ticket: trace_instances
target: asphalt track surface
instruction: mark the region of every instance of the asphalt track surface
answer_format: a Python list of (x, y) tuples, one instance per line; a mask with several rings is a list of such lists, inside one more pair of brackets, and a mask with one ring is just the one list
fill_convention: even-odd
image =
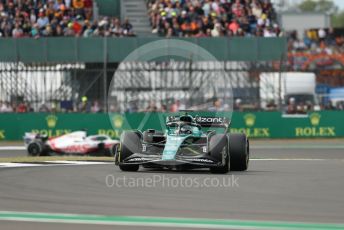
[[(205, 170), (183, 172), (142, 170), (136, 173), (123, 173), (116, 167), (112, 165), (73, 166), (10, 168), (0, 168), (0, 211), (29, 212), (35, 212), (52, 214), (63, 213), (91, 215), (127, 216), (170, 217), (245, 220), (259, 221), (306, 222), (314, 224), (319, 223), (344, 223), (344, 148), (331, 144), (323, 144), (320, 149), (310, 144), (302, 146), (287, 144), (272, 146), (261, 145), (253, 146), (251, 153), (251, 157), (256, 159), (250, 162), (250, 166), (248, 172), (231, 172), (225, 175), (214, 175)], [(0, 220), (0, 229), (79, 229), (160, 229), (165, 227), (113, 225), (115, 226), (82, 224), (25, 222)], [(25, 151), (0, 151), (0, 156), (25, 156)], [(170, 226), (174, 229), (184, 229), (183, 226)], [(212, 186), (209, 180), (216, 184), (220, 183), (220, 186)], [(147, 183), (153, 180), (155, 184)], [(230, 184), (228, 178), (232, 180)]]

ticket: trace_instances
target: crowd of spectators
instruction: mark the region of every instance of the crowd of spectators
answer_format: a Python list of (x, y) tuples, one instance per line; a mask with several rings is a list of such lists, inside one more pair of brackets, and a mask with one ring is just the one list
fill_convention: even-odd
[(91, 113), (100, 113), (105, 111), (102, 105), (98, 100), (92, 101), (84, 100), (84, 98), (78, 103), (66, 102), (59, 102), (43, 103), (37, 106), (33, 106), (27, 102), (12, 102), (12, 103), (4, 101), (0, 101), (0, 113), (17, 113), (40, 112), (46, 112), (48, 113), (53, 112), (53, 113), (57, 112), (74, 113), (72, 112)]
[(325, 110), (344, 110), (344, 101), (339, 101), (334, 104), (335, 103), (331, 103), (331, 101), (327, 103), (322, 106), (322, 109)]
[(288, 38), (288, 50), (291, 52), (298, 52), (317, 53), (321, 53), (331, 55), (331, 54), (344, 53), (344, 31), (336, 31), (332, 28), (327, 29), (322, 28), (318, 29), (313, 29), (305, 31), (301, 39), (297, 31), (292, 31), (287, 34)]
[(232, 36), (254, 36), (275, 37), (281, 35), (281, 31), (276, 21), (276, 14), (272, 3), (268, 0), (179, 0), (151, 0), (148, 4), (150, 20), (153, 29), (152, 32), (157, 33), (162, 36), (170, 37), (174, 36), (179, 37), (209, 37)]
[(38, 37), (65, 36), (88, 37), (97, 36), (134, 36), (133, 27), (127, 18), (122, 24), (118, 18), (102, 17), (95, 20), (93, 17), (93, 0), (0, 0), (0, 37), (12, 37), (16, 38), (27, 37), (40, 38)]
[(4, 102), (0, 101), (0, 113), (8, 113), (17, 112), (19, 113), (32, 112), (34, 111), (30, 105), (30, 104), (22, 102), (17, 104), (17, 103)]
[[(71, 103), (70, 106), (64, 107), (59, 103), (55, 102), (51, 103), (42, 103), (34, 109), (30, 103), (24, 102), (13, 103), (0, 101), (0, 113), (28, 113), (32, 112), (53, 113), (59, 112), (66, 113), (100, 113), (105, 112), (102, 103), (97, 100), (93, 101), (82, 100), (78, 103)], [(286, 105), (283, 105), (282, 111), (288, 114), (305, 114), (317, 110), (344, 110), (344, 101), (340, 101), (333, 103), (330, 101), (326, 103), (320, 103), (320, 105), (316, 106), (309, 102), (299, 102), (297, 103), (291, 98)], [(172, 112), (172, 113), (185, 110), (187, 107), (180, 100), (176, 100), (168, 105), (154, 102), (149, 103), (147, 107), (139, 109), (136, 104), (129, 103), (127, 108), (122, 110), (115, 105), (109, 105), (109, 112)], [(233, 106), (233, 110), (242, 112), (253, 111), (280, 111), (278, 106), (272, 99), (264, 108), (260, 107), (258, 101), (255, 103), (242, 103), (241, 99), (235, 99)], [(228, 106), (221, 104), (221, 101), (217, 100), (207, 108), (204, 109), (208, 111), (228, 111), (232, 110)], [(199, 108), (195, 110), (201, 110), (205, 108)]]

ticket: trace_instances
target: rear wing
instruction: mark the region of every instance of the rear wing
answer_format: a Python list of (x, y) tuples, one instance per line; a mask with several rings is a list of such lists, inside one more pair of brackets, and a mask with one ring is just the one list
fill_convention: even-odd
[(23, 137), (25, 146), (26, 145), (27, 145), (33, 141), (38, 139), (44, 141), (48, 139), (48, 136), (46, 135), (42, 135), (37, 133), (25, 132), (24, 136)]
[(228, 129), (230, 125), (230, 122), (228, 118), (224, 117), (211, 117), (197, 116), (195, 119), (196, 123), (203, 127), (212, 127), (223, 128)]

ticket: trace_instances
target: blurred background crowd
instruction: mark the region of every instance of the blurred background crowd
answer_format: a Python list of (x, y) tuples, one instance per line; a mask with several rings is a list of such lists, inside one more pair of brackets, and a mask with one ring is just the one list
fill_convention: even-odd
[(0, 37), (12, 37), (16, 38), (29, 37), (37, 38), (42, 37), (51, 37), (72, 36), (81, 37), (104, 36), (110, 37), (135, 36), (134, 31), (129, 19), (125, 19), (122, 23), (119, 18), (113, 17), (100, 17), (96, 20), (93, 16), (93, 0), (0, 0)]
[(306, 30), (302, 38), (296, 31), (292, 31), (287, 34), (288, 38), (288, 50), (292, 52), (304, 52), (308, 53), (313, 54), (321, 53), (330, 55), (333, 54), (344, 53), (344, 38), (343, 31), (335, 30), (332, 28), (323, 29), (325, 28), (316, 29)]
[[(142, 0), (148, 11), (140, 13), (138, 18), (129, 18), (122, 14), (112, 15), (106, 15), (97, 12), (95, 5), (104, 0), (0, 0), (0, 38), (13, 38), (70, 37), (114, 37), (143, 36), (168, 38), (185, 37), (203, 38), (218, 37), (286, 37), (288, 42), (288, 51), (286, 67), (279, 63), (270, 63), (271, 71), (288, 71), (313, 72), (316, 77), (316, 91), (317, 96), (321, 95), (318, 105), (319, 109), (336, 110), (343, 110), (344, 106), (342, 96), (331, 103), (328, 97), (333, 89), (341, 88), (344, 92), (344, 77), (344, 11), (339, 9), (332, 0), (301, 0), (297, 1), (259, 0)], [(81, 92), (76, 101), (65, 101), (52, 99), (33, 106), (30, 102), (20, 99), (13, 100), (14, 96), (0, 100), (0, 112), (101, 112), (105, 110), (103, 99), (92, 97)], [(277, 110), (280, 106), (276, 99), (268, 102), (263, 109), (258, 99), (254, 102), (246, 100), (242, 94), (234, 97), (234, 110), (240, 111), (255, 110)], [(176, 100), (168, 104), (152, 102), (140, 109), (129, 104), (125, 111), (177, 111), (186, 107), (184, 102)], [(284, 110), (288, 113), (304, 113), (313, 110), (316, 103), (305, 101), (300, 103), (294, 98), (283, 98)], [(282, 18), (286, 15), (301, 17), (305, 15), (315, 15), (319, 22), (328, 22), (323, 25), (309, 21), (305, 22), (301, 21), (304, 27), (296, 28), (287, 26), (288, 17)], [(135, 29), (142, 17), (146, 20), (150, 35), (136, 33)], [(247, 73), (241, 73), (244, 77), (248, 76), (250, 82), (259, 83), (259, 74), (251, 73), (249, 69)], [(0, 74), (13, 74), (13, 69), (6, 69)], [(129, 2), (121, 1), (123, 5)], [(115, 111), (119, 108), (111, 108)], [(133, 15), (138, 15), (135, 11)]]
[(161, 36), (172, 37), (205, 37), (236, 36), (255, 36), (272, 37), (281, 36), (282, 34), (276, 20), (276, 13), (272, 4), (269, 0), (236, 0), (232, 1), (208, 0), (201, 0), (191, 1), (183, 0), (179, 1), (167, 0), (156, 0), (154, 1), (149, 1), (149, 14), (153, 33), (157, 33)]

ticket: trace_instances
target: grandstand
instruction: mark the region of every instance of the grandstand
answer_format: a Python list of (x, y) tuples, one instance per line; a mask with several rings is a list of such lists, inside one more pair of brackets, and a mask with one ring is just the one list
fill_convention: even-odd
[(149, 15), (153, 33), (157, 33), (161, 36), (174, 37), (213, 37), (226, 36), (230, 37), (235, 36), (253, 36), (276, 37), (281, 35), (281, 31), (277, 23), (276, 13), (272, 4), (268, 1), (243, 1), (239, 0), (231, 1), (197, 1), (193, 2), (185, 1), (169, 1), (149, 0), (148, 5)]
[[(1, 0), (0, 5), (0, 64), (0, 112), (18, 111), (74, 111), (97, 112), (106, 110), (106, 97), (107, 89), (120, 62), (138, 45), (164, 38), (182, 38), (197, 44), (211, 52), (225, 67), (226, 72), (231, 76), (234, 100), (238, 102), (235, 108), (241, 110), (260, 110), (266, 108), (260, 108), (259, 77), (262, 72), (310, 71), (316, 73), (318, 100), (323, 108), (342, 108), (341, 103), (328, 106), (330, 100), (328, 95), (333, 87), (343, 86), (343, 74), (341, 69), (344, 64), (343, 51), (343, 34), (341, 29), (321, 28), (313, 28), (306, 31), (303, 39), (293, 31), (285, 31), (279, 25), (277, 8), (271, 0), (237, 0), (225, 1), (215, 0), (181, 1), (167, 0), (73, 0), (21, 1)], [(191, 76), (199, 72), (198, 64), (193, 65), (183, 61), (177, 61), (178, 73)], [(282, 104), (287, 103), (283, 98), (274, 98), (274, 109), (282, 109)], [(161, 77), (171, 70), (161, 69)], [(133, 65), (132, 74), (136, 71)], [(156, 65), (162, 65), (159, 60)], [(204, 76), (210, 75), (205, 71)]]
[(133, 27), (130, 23), (129, 19), (125, 19), (121, 21), (120, 8), (120, 1), (108, 1), (76, 0), (68, 1), (60, 0), (49, 0), (45, 1), (0, 1), (0, 37), (9, 37), (20, 38), (31, 37), (35, 38), (44, 37), (54, 37), (69, 36), (83, 37), (104, 36), (111, 37), (134, 36)]

